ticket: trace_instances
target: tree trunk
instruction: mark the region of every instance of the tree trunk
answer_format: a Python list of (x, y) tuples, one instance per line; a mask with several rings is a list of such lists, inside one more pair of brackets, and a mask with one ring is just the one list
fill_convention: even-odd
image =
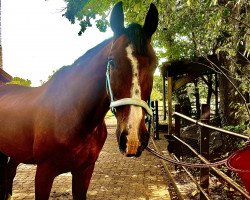
[(208, 89), (207, 100), (207, 104), (210, 105), (211, 103), (211, 99), (213, 90), (212, 86), (213, 84), (212, 79), (212, 75), (210, 74), (211, 75), (207, 75), (208, 81), (207, 79), (208, 85)]
[(219, 76), (219, 86), (220, 106), (220, 114), (223, 126), (229, 125), (233, 125), (235, 126), (239, 124), (241, 120), (241, 119), (237, 118), (235, 114), (239, 111), (237, 106), (236, 108), (235, 104), (238, 103), (242, 103), (242, 99), (237, 95), (236, 94), (236, 90), (233, 86), (232, 84), (233, 82), (237, 88), (239, 84), (232, 79), (231, 76), (234, 73), (231, 71), (230, 75), (228, 71), (230, 70), (231, 63), (226, 57), (226, 52), (221, 52), (220, 51), (219, 56), (221, 62), (222, 70), (225, 75), (221, 74)]
[[(244, 93), (240, 86), (244, 80), (243, 78), (247, 67), (246, 66), (250, 61), (243, 56), (246, 49), (246, 30), (245, 26), (241, 23), (247, 15), (246, 14), (246, 5), (241, 5), (241, 2), (238, 2), (232, 7), (230, 19), (226, 19), (225, 23), (230, 23), (234, 25), (235, 31), (237, 34), (230, 39), (231, 45), (235, 50), (236, 56), (230, 56), (225, 52), (220, 52), (218, 56), (221, 63), (223, 73), (228, 77), (226, 78), (222, 73), (219, 77), (220, 110), (222, 121), (222, 125), (237, 125), (244, 120), (244, 113), (239, 114), (244, 106), (244, 99), (243, 95), (239, 95), (239, 92)], [(231, 78), (232, 76), (241, 78), (238, 80)], [(248, 83), (243, 83), (246, 84), (249, 89)], [(231, 19), (232, 21), (228, 20)], [(232, 82), (234, 85), (233, 87)]]

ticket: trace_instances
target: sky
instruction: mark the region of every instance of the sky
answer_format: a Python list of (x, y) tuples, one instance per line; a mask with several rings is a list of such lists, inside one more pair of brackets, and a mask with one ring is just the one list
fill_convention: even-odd
[(41, 84), (40, 80), (46, 81), (49, 75), (51, 75), (55, 69), (56, 70), (63, 66), (72, 64), (76, 59), (82, 55), (89, 49), (95, 46), (107, 38), (112, 37), (112, 33), (110, 29), (105, 33), (101, 33), (94, 27), (86, 31), (82, 36), (78, 36), (78, 34), (80, 27), (78, 23), (72, 25), (62, 14), (61, 10), (67, 6), (63, 0), (5, 0), (1, 2), (2, 12), (1, 16), (2, 20), (2, 37), (3, 59), (3, 69), (13, 77), (17, 76), (22, 78), (31, 80), (33, 86), (38, 86)]

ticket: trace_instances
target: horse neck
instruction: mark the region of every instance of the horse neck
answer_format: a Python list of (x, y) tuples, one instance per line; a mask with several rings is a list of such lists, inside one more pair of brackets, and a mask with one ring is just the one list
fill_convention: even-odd
[(89, 63), (90, 68), (89, 66), (90, 71), (89, 74), (84, 74), (85, 83), (88, 88), (87, 97), (85, 95), (85, 99), (87, 100), (91, 99), (91, 103), (90, 108), (92, 107), (92, 111), (95, 117), (96, 116), (103, 116), (103, 118), (109, 109), (110, 102), (106, 89), (106, 72), (108, 57), (107, 51), (105, 50), (106, 48), (103, 49), (104, 53), (101, 52), (98, 54), (92, 59), (93, 61)]
[[(74, 63), (71, 67), (65, 69), (65, 71), (59, 72), (52, 80), (45, 84), (46, 92), (46, 97), (50, 96), (49, 97), (53, 96), (54, 101), (50, 104), (56, 104), (57, 110), (61, 115), (74, 112), (73, 113), (74, 116), (78, 116), (79, 120), (88, 125), (89, 129), (93, 128), (103, 121), (105, 115), (109, 109), (110, 101), (106, 91), (106, 67), (108, 59), (108, 54), (111, 43), (109, 43), (98, 52), (85, 60)], [(47, 101), (45, 100), (49, 98), (44, 98), (43, 101)]]
[[(82, 94), (81, 96), (83, 104), (88, 106), (82, 106), (85, 112), (87, 108), (88, 113), (94, 121), (98, 121), (102, 120), (109, 109), (110, 101), (106, 91), (106, 70), (108, 58), (108, 54), (111, 43), (106, 46), (103, 49), (90, 59), (90, 61), (87, 65), (83, 67), (79, 73), (80, 75), (79, 82), (78, 84), (83, 86), (79, 92), (83, 93)], [(85, 103), (88, 102), (88, 104)]]

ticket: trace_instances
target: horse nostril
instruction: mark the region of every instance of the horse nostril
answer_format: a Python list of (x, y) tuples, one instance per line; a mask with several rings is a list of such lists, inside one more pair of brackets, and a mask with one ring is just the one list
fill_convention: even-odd
[(127, 131), (123, 131), (120, 136), (119, 142), (119, 146), (121, 151), (124, 152), (126, 151), (127, 143), (127, 138), (128, 132)]

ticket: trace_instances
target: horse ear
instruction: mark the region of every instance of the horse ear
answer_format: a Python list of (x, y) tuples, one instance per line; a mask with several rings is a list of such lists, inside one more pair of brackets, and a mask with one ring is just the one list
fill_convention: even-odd
[(122, 33), (124, 29), (124, 14), (122, 4), (122, 2), (118, 2), (114, 7), (111, 13), (111, 14), (110, 22), (111, 28), (115, 35), (117, 36), (121, 34), (122, 34)]
[(150, 5), (150, 6), (149, 10), (146, 16), (143, 28), (148, 38), (150, 39), (153, 34), (156, 30), (158, 25), (158, 11), (156, 7), (152, 2)]

